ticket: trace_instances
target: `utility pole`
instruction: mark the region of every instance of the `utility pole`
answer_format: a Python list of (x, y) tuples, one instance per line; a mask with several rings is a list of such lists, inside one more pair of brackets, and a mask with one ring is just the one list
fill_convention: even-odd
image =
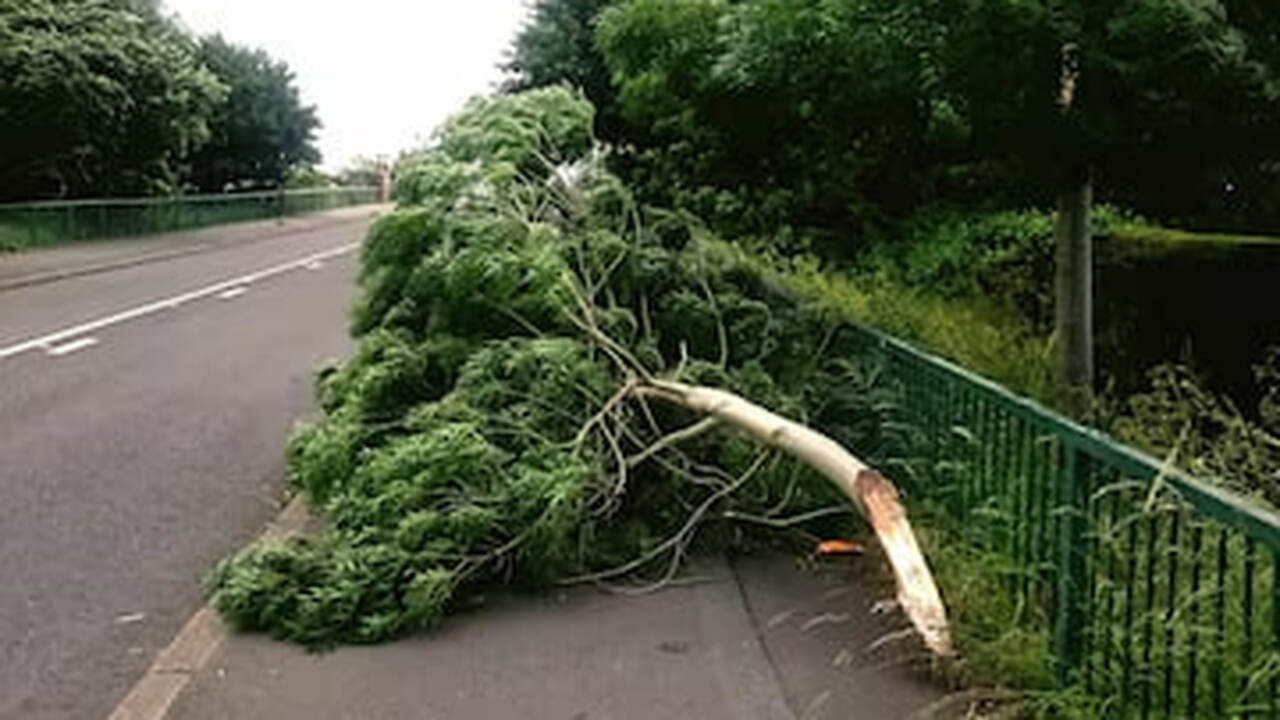
[(385, 158), (379, 158), (377, 163), (378, 179), (378, 194), (377, 199), (379, 203), (386, 203), (390, 201), (392, 185), (391, 178), (391, 166), (389, 161)]

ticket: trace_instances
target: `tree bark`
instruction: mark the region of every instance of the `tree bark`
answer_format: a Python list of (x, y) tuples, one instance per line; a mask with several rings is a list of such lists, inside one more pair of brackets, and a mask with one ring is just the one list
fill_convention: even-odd
[(1064, 390), (1064, 405), (1077, 418), (1084, 418), (1091, 409), (1094, 378), (1093, 335), (1093, 249), (1089, 217), (1092, 198), (1092, 186), (1085, 173), (1076, 186), (1059, 194), (1055, 227), (1056, 263), (1055, 333), (1058, 349), (1058, 375)]

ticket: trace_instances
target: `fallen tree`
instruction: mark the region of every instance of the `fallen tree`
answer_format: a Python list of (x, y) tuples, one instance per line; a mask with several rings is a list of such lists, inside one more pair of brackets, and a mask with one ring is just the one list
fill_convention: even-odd
[(779, 291), (733, 246), (710, 235), (695, 217), (638, 207), (625, 187), (605, 169), (602, 153), (590, 136), (592, 107), (569, 90), (556, 88), (472, 102), (439, 132), (431, 148), (401, 164), (396, 191), (399, 208), (376, 224), (364, 247), (354, 328), (360, 342), (355, 358), (320, 375), (317, 392), (326, 417), (297, 432), (288, 449), (292, 478), (330, 522), (320, 536), (255, 544), (222, 562), (209, 577), (217, 607), (234, 624), (310, 644), (377, 641), (436, 622), (453, 606), (490, 584), (627, 583), (626, 589), (658, 587), (672, 579), (690, 551), (759, 542), (762, 527), (804, 528), (815, 537), (849, 534), (855, 527), (845, 497), (868, 519), (895, 573), (899, 603), (931, 651), (950, 653), (945, 611), (893, 485), (844, 447), (882, 458), (893, 457), (897, 436), (885, 416), (895, 397), (870, 364), (848, 361), (830, 347), (836, 328), (824, 315)]

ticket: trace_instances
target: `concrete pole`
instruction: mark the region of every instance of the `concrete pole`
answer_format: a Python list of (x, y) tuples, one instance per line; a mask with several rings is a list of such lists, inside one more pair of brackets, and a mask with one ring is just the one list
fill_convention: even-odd
[(379, 181), (378, 190), (378, 203), (386, 203), (390, 201), (391, 191), (391, 169), (389, 163), (383, 161), (378, 164)]

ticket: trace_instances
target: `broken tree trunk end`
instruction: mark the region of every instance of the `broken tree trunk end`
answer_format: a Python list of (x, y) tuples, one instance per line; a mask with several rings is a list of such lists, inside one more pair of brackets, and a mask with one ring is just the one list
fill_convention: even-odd
[(653, 379), (641, 382), (636, 392), (664, 400), (713, 417), (721, 422), (746, 432), (766, 444), (788, 452), (832, 481), (852, 500), (871, 525), (886, 554), (895, 575), (898, 602), (930, 650), (938, 655), (951, 655), (952, 647), (946, 613), (935, 582), (924, 558), (893, 484), (827, 436), (723, 390)]

